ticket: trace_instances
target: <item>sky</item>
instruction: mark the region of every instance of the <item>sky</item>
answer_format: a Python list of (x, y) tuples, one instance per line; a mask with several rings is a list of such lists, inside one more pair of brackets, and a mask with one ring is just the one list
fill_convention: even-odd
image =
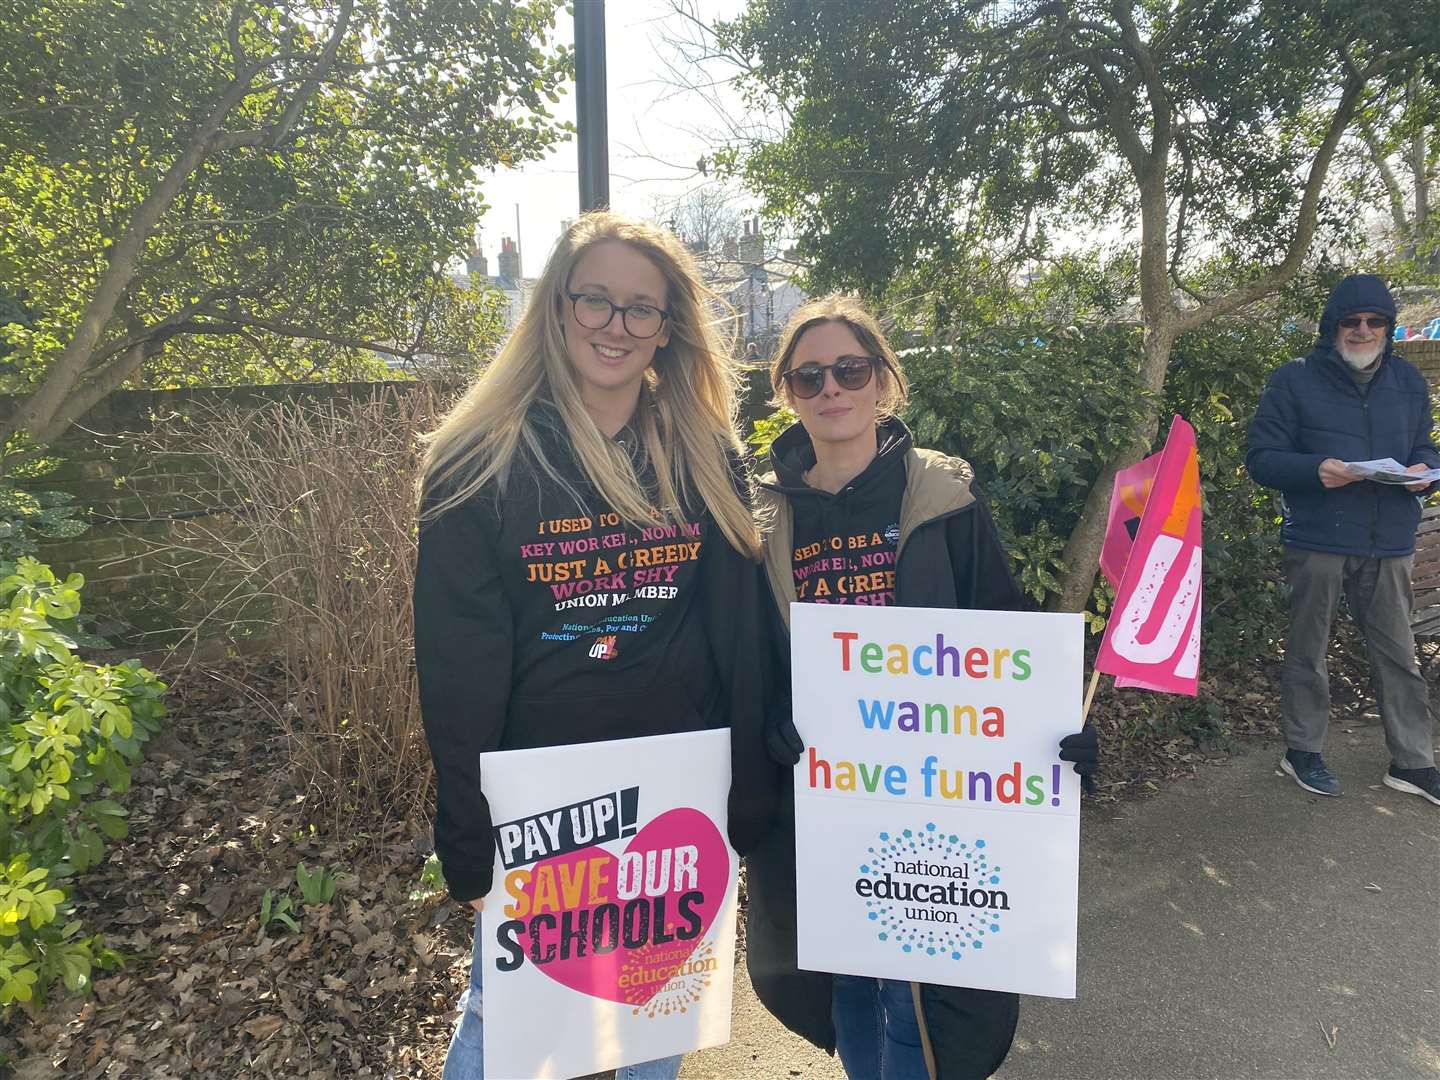
[[(606, 5), (606, 53), (611, 206), (617, 211), (652, 218), (657, 200), (672, 200), (703, 185), (715, 183), (699, 174), (695, 162), (710, 150), (713, 136), (721, 130), (721, 119), (694, 94), (678, 91), (666, 66), (676, 55), (661, 37), (685, 31), (684, 21), (673, 14), (671, 0), (610, 0)], [(502, 237), (515, 238), (518, 226), (524, 276), (537, 276), (566, 219), (578, 215), (577, 143), (573, 137), (558, 146), (545, 160), (482, 176), (482, 192), (490, 207), (481, 223), (483, 251), (493, 274)], [(734, 16), (744, 9), (744, 0), (688, 0), (704, 20)], [(553, 110), (558, 120), (575, 121), (574, 86)], [(561, 10), (556, 24), (561, 42), (573, 44), (573, 18)]]

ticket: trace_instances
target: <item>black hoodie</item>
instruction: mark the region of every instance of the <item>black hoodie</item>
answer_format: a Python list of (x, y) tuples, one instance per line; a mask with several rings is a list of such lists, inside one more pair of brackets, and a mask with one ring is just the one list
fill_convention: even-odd
[[(731, 782), (730, 823), (731, 842), (742, 851), (773, 814), (773, 768), (760, 749), (764, 662), (752, 628), (761, 618), (756, 574), (703, 509), (686, 515), (684, 524), (639, 529), (622, 523), (589, 486), (553, 413), (539, 406), (535, 417), (550, 461), (581, 497), (582, 506), (534, 466), (518, 461), (504, 495), (488, 488), (421, 526), (414, 596), (416, 656), (424, 724), (437, 775), (436, 846), (451, 896), (463, 902), (486, 894), (492, 885), (493, 845), (488, 806), (480, 790), (479, 753), (494, 750), (579, 743), (731, 726), (736, 760), (754, 764)], [(648, 470), (627, 430), (616, 438), (629, 449), (643, 478)], [(438, 493), (428, 492), (422, 504), (433, 505)]]
[(879, 429), (877, 455), (861, 473), (835, 494), (808, 486), (803, 476), (815, 463), (814, 449), (802, 426), (795, 425), (775, 441), (771, 454), (776, 480), (766, 487), (788, 498), (793, 514), (791, 564), (797, 601), (805, 602), (874, 605), (895, 605), (895, 557), (900, 534), (900, 511), (906, 484), (906, 455), (913, 445), (909, 431), (896, 421)]

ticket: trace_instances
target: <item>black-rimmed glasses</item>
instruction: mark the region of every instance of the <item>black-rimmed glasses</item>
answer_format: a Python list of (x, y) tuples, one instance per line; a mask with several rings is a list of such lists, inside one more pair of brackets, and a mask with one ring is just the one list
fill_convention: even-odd
[(782, 376), (797, 399), (808, 399), (817, 396), (823, 389), (826, 373), (830, 371), (839, 387), (849, 390), (860, 390), (870, 382), (880, 357), (874, 356), (845, 356), (828, 365), (808, 364), (784, 372)]
[(609, 326), (616, 314), (620, 314), (625, 332), (636, 339), (646, 339), (656, 336), (670, 317), (670, 312), (650, 304), (637, 303), (624, 306), (616, 305), (603, 295), (591, 293), (568, 293), (576, 322), (587, 329), (598, 330)]

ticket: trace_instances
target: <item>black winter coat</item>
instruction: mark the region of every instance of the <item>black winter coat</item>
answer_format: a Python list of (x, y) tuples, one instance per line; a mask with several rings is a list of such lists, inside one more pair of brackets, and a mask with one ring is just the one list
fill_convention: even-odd
[(1318, 344), (1308, 355), (1285, 364), (1272, 374), (1250, 425), (1246, 467), (1257, 483), (1280, 490), (1283, 510), (1282, 542), (1297, 548), (1365, 557), (1394, 557), (1412, 554), (1421, 510), (1419, 498), (1402, 486), (1363, 481), (1328, 490), (1320, 481), (1317, 468), (1325, 458), (1353, 461), (1393, 458), (1403, 466), (1418, 463), (1440, 468), (1440, 457), (1431, 438), (1432, 413), (1427, 384), (1415, 367), (1395, 354), (1389, 340), (1367, 391), (1358, 386), (1335, 347), (1338, 320), (1361, 311), (1394, 315), (1393, 299), (1378, 278), (1359, 274), (1342, 282), (1332, 295), (1322, 316)]
[[(550, 459), (586, 501), (582, 506), (532, 465), (518, 462), (505, 495), (486, 489), (421, 526), (414, 593), (415, 648), (424, 725), (437, 775), (436, 845), (450, 894), (461, 902), (485, 895), (491, 889), (494, 852), (489, 806), (481, 790), (479, 755), (484, 751), (611, 740), (720, 727), (730, 727), (734, 768), (728, 803), (728, 830), (733, 846), (743, 853), (771, 827), (779, 769), (764, 752), (762, 722), (770, 667), (753, 629), (766, 616), (753, 562), (731, 546), (706, 510), (696, 511), (694, 532), (648, 541), (635, 527), (601, 524), (611, 516), (587, 483), (554, 416), (537, 406), (537, 426), (549, 446)], [(646, 554), (647, 572), (599, 576), (598, 559), (622, 568), (637, 554)], [(565, 592), (580, 578), (612, 590), (605, 595)], [(583, 606), (598, 595), (607, 604)]]

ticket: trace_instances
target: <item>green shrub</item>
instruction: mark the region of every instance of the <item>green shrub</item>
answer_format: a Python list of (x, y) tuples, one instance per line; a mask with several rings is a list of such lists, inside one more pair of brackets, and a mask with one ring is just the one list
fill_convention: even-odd
[(73, 914), (68, 880), (100, 861), (105, 838), (119, 839), (127, 833), (126, 809), (106, 795), (124, 793), (144, 743), (157, 731), (164, 712), (164, 684), (136, 662), (101, 666), (76, 657), (73, 638), (64, 633), (79, 615), (83, 577), (74, 573), (62, 582), (44, 564), (23, 556), (0, 584), (0, 678), (0, 914), (0, 1006), (38, 1001), (57, 978), (72, 991), (87, 991), (93, 966), (113, 964), (117, 955), (104, 948), (98, 935), (88, 936)]
[(1286, 599), (1281, 577), (1280, 515), (1276, 493), (1255, 483), (1243, 469), (1248, 426), (1269, 375), (1277, 366), (1309, 350), (1314, 337), (1296, 330), (1280, 330), (1261, 324), (1227, 323), (1182, 337), (1173, 351), (1165, 389), (1165, 417), (1178, 411), (1196, 430), (1204, 505), (1204, 575), (1203, 648), (1207, 667), (1272, 655), (1286, 627)]
[(10, 437), (0, 449), (0, 572), (8, 573), (14, 560), (21, 556), (34, 555), (39, 541), (69, 539), (84, 534), (89, 524), (78, 516), (86, 511), (70, 494), (57, 491), (33, 491), (15, 486), (16, 482), (33, 482), (54, 472), (61, 465), (61, 459), (48, 454), (22, 434)]
[(1140, 346), (1139, 331), (1125, 326), (1083, 332), (1034, 326), (979, 332), (948, 344), (905, 349), (901, 357), (912, 388), (909, 417), (918, 444), (961, 456), (972, 464), (994, 515), (1022, 589), (1038, 603), (1059, 590), (1063, 548), (1099, 468), (1129, 442), (1144, 394), (1134, 371)]
[[(1144, 394), (1134, 372), (1142, 342), (1138, 327), (1114, 326), (1083, 330), (1033, 325), (974, 332), (945, 343), (921, 344), (900, 354), (913, 391), (907, 417), (918, 443), (966, 458), (975, 469), (1023, 588), (1039, 604), (1058, 591), (1064, 546), (1099, 468), (1126, 444)], [(1254, 483), (1243, 470), (1247, 428), (1266, 380), (1275, 367), (1309, 348), (1306, 335), (1258, 324), (1236, 322), (1214, 325), (1181, 338), (1174, 350), (1164, 392), (1162, 421), (1155, 449), (1163, 443), (1171, 413), (1180, 412), (1196, 428), (1205, 505), (1205, 578), (1204, 645), (1208, 665), (1268, 654), (1283, 629), (1284, 602), (1279, 583), (1279, 517), (1272, 494)], [(779, 412), (757, 423), (750, 441), (762, 452), (789, 421)], [(1099, 578), (1090, 607), (1093, 616), (1104, 616), (1109, 604), (1108, 586)], [(1102, 617), (1091, 617), (1092, 630), (1103, 626)]]

